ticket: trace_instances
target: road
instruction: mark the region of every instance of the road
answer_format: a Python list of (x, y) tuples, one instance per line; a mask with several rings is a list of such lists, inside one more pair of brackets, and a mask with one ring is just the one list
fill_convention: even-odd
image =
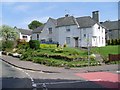
[(0, 62), (0, 65), (2, 65), (2, 70), (1, 69), (0, 71), (2, 71), (2, 84), (2, 88), (32, 88), (31, 81), (27, 75), (23, 72), (14, 67), (11, 66), (3, 62)]
[[(0, 66), (2, 66), (2, 68), (0, 68), (2, 72), (1, 79), (2, 77), (2, 86), (3, 90), (5, 89), (3, 88), (30, 88), (32, 90), (50, 90), (57, 89), (61, 90), (61, 88), (64, 88), (64, 90), (68, 90), (68, 88), (74, 90), (79, 90), (81, 88), (106, 88), (103, 86), (107, 86), (108, 82), (104, 82), (101, 80), (105, 79), (108, 80), (111, 78), (106, 78), (110, 75), (113, 76), (117, 74), (113, 74), (105, 72), (101, 73), (102, 72), (94, 73), (63, 73), (46, 73), (35, 71), (25, 70), (18, 68), (12, 66), (0, 60)], [(112, 85), (116, 86), (116, 84), (110, 83), (108, 86)], [(99, 74), (99, 79), (97, 79), (97, 77)], [(107, 77), (103, 77), (106, 75), (108, 76)], [(118, 79), (116, 78), (115, 78), (116, 80)], [(104, 73), (105, 75), (103, 75)], [(102, 74), (103, 76), (101, 76)], [(105, 85), (102, 85), (103, 84)], [(36, 88), (33, 88), (34, 87)]]
[[(66, 89), (67, 90), (67, 88), (73, 88), (73, 89), (76, 88), (101, 88), (101, 86), (96, 84), (89, 81), (87, 81), (83, 79), (72, 74), (64, 73), (65, 74), (61, 73), (62, 74), (58, 73), (48, 73), (36, 72), (24, 70), (14, 67), (4, 62), (0, 61), (2, 66), (2, 70), (1, 69), (0, 71), (2, 71), (2, 87), (3, 89), (6, 88), (32, 88), (30, 89), (34, 88), (32, 86), (36, 85), (36, 88), (40, 88), (43, 90), (49, 90), (50, 88), (54, 89), (52, 88), (66, 88)], [(44, 88), (46, 88), (46, 89), (42, 89)]]

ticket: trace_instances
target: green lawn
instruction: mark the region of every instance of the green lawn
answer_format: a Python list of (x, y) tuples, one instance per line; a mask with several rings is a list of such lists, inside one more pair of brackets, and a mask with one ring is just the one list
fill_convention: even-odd
[(108, 54), (120, 54), (120, 52), (117, 50), (119, 50), (118, 47), (120, 47), (120, 45), (115, 45), (113, 46), (109, 46), (101, 47), (91, 48), (91, 51), (94, 53), (99, 53), (103, 56), (108, 57)]
[[(78, 48), (62, 47), (58, 47), (57, 49), (56, 45), (49, 44), (51, 45), (42, 44), (40, 47), (41, 48), (36, 50), (32, 49), (28, 48), (30, 47), (26, 48), (25, 46), (19, 49), (18, 48), (18, 53), (21, 52), (22, 54), (21, 59), (24, 60), (28, 60), (38, 63), (50, 66), (64, 66), (66, 65), (70, 67), (77, 67), (88, 66), (87, 51), (88, 50)], [(91, 48), (91, 53), (99, 53), (106, 59), (107, 56), (108, 58), (108, 54), (116, 54), (120, 53), (118, 51), (118, 47), (120, 46), (104, 46), (106, 47), (101, 47)], [(99, 61), (92, 59), (90, 61), (90, 65), (99, 65)]]

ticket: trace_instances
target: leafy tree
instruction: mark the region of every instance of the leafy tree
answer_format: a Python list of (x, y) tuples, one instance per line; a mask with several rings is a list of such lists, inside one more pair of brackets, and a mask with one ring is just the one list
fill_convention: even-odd
[(32, 21), (28, 26), (28, 28), (33, 30), (42, 25), (44, 24), (36, 20)]
[(7, 25), (4, 25), (0, 26), (0, 37), (2, 37), (2, 40), (6, 40), (4, 41), (11, 40), (17, 40), (19, 35), (18, 36), (18, 31), (15, 29)]

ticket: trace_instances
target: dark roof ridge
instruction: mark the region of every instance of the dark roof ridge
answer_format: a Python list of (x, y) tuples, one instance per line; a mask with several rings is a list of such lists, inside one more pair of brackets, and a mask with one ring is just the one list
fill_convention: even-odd
[(33, 31), (31, 29), (27, 29), (21, 28), (16, 28), (19, 30), (28, 30)]

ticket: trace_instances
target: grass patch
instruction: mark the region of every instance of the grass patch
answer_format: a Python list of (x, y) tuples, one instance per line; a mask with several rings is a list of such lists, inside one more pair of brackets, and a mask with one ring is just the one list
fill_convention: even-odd
[(116, 45), (112, 46), (98, 47), (92, 48), (91, 51), (95, 53), (98, 53), (105, 57), (108, 57), (109, 54), (120, 54), (120, 52), (117, 50), (119, 50), (118, 47), (120, 47), (120, 45)]

